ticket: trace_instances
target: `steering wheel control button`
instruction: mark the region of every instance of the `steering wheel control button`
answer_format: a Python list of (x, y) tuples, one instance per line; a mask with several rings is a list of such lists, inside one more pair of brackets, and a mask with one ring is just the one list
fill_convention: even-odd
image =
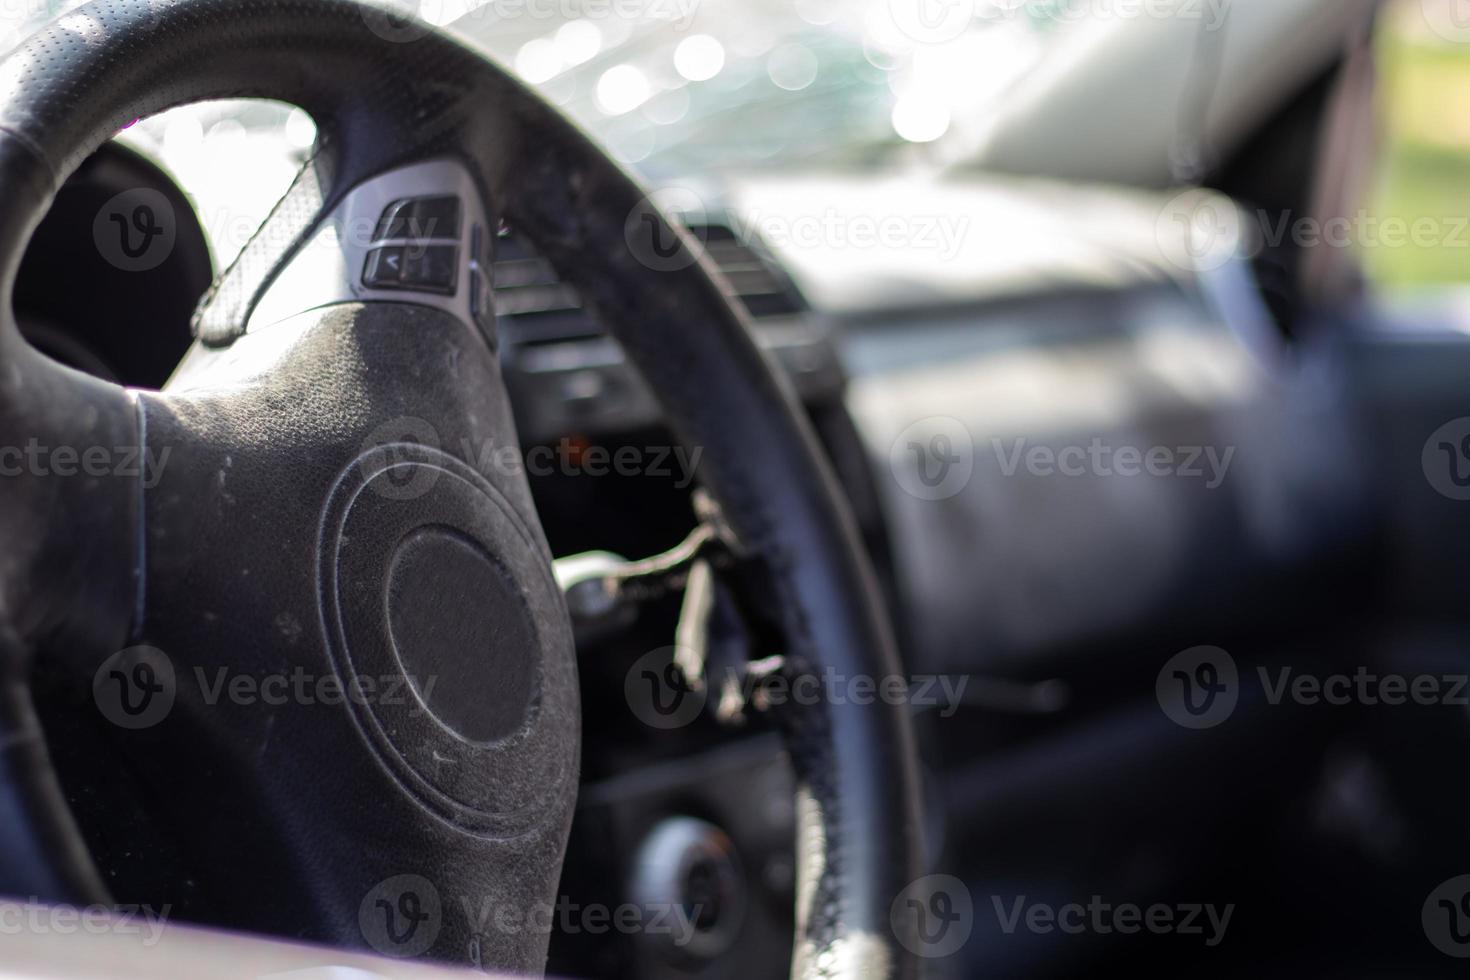
[(747, 893), (745, 878), (733, 841), (720, 827), (692, 817), (674, 817), (663, 820), (645, 837), (637, 852), (631, 884), (632, 901), (642, 909), (670, 909), (677, 928), (645, 930), (646, 939), (668, 958), (686, 963), (713, 961), (730, 949), (739, 933), (745, 916)]
[(487, 257), (485, 250), (485, 236), (483, 226), (476, 224), (471, 228), (470, 243), (470, 259), (472, 264), (477, 267), (484, 267)]
[(405, 247), (403, 272), (400, 287), (454, 294), (456, 285), (459, 260), (459, 249), (453, 245), (431, 245), (427, 246), (411, 245)]
[(345, 303), (381, 302), (432, 307), (450, 313), (494, 350), (498, 326), (489, 294), (490, 257), (496, 220), (488, 211), (476, 180), (461, 161), (437, 158), (387, 171), (358, 184), (328, 213), (304, 246), (278, 273), (248, 314), (247, 332), (285, 321), (305, 310)]
[(470, 294), (471, 312), (478, 324), (486, 315), (489, 304), (488, 288), (483, 273), (477, 268), (472, 265), (470, 273)]
[(363, 281), (365, 286), (376, 288), (397, 288), (401, 283), (404, 267), (405, 250), (401, 245), (377, 248), (369, 252), (363, 274)]
[(368, 288), (422, 290), (452, 295), (456, 289), (458, 266), (458, 248), (453, 245), (416, 245), (398, 246), (380, 246), (369, 252), (364, 268), (363, 282)]
[(417, 198), (411, 205), (410, 236), (414, 240), (437, 239), (457, 239), (459, 235), (460, 213), (461, 209), (459, 198), (451, 196)]
[(403, 239), (409, 237), (408, 233), (411, 201), (401, 200), (392, 203), (384, 210), (378, 222), (374, 235), (374, 241), (394, 239)]
[(375, 241), (394, 240), (426, 241), (432, 240), (458, 239), (461, 207), (459, 198), (452, 194), (395, 201), (384, 210), (378, 222), (374, 237)]
[(470, 306), (472, 318), (493, 351), (498, 347), (497, 325), (494, 315), (492, 298), (488, 280), (478, 267), (472, 266), (470, 273)]

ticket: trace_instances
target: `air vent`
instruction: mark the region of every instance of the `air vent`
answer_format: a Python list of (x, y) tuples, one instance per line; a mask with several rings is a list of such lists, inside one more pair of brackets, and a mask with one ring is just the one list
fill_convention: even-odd
[(731, 288), (733, 295), (740, 300), (752, 317), (757, 319), (801, 313), (805, 308), (792, 284), (763, 251), (744, 240), (728, 226), (719, 224), (690, 224), (690, 230), (705, 242), (706, 251), (713, 264), (720, 269)]
[(580, 304), (574, 290), (560, 282), (549, 262), (535, 253), (524, 239), (514, 234), (504, 234), (497, 240), (493, 272), (495, 308), (498, 315), (505, 316), (565, 312), (580, 309)]
[[(499, 235), (493, 267), (494, 308), (503, 325), (514, 324), (509, 333), (516, 339), (535, 343), (601, 336), (604, 332), (583, 309), (575, 290), (560, 281), (548, 261), (541, 257), (522, 236), (512, 232)], [(760, 250), (740, 238), (730, 227), (722, 224), (701, 223), (688, 226), (705, 244), (709, 258), (720, 269), (734, 296), (755, 319), (792, 315), (806, 309), (793, 285)]]

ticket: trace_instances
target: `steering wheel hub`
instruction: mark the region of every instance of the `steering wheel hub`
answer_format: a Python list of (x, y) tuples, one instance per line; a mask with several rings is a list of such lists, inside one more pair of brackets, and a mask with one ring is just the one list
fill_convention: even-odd
[(561, 600), (536, 535), (490, 478), (445, 452), (421, 444), (391, 443), (365, 453), (348, 467), (325, 507), (321, 549), (322, 612), (335, 667), (344, 686), (378, 686), (381, 696), (354, 699), (351, 704), (370, 743), (424, 804), (460, 826), (510, 836), (536, 822), (574, 775), (575, 761), (557, 725), (539, 725), (542, 708), (564, 716), (576, 711), (567, 697), (576, 680), (568, 663), (548, 664), (541, 651), (571, 646)]

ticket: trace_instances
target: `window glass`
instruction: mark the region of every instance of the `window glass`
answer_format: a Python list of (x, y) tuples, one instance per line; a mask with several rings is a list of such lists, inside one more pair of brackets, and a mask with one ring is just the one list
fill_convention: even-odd
[(1379, 155), (1365, 215), (1367, 226), (1359, 229), (1361, 255), (1366, 273), (1379, 289), (1404, 290), (1470, 282), (1470, 5), (1456, 0), (1396, 0), (1383, 9), (1377, 34)]

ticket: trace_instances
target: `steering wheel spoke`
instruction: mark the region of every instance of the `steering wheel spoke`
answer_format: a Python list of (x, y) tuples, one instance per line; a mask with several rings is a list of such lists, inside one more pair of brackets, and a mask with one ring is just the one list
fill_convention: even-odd
[(36, 656), (73, 656), (76, 651), (122, 645), (135, 619), (138, 572), (136, 527), (141, 493), (139, 460), (143, 443), (136, 404), (127, 393), (50, 362), (24, 345), (9, 315), (8, 288), (0, 305), (0, 542), (0, 744), (0, 818), (6, 846), (0, 850), (0, 879), (15, 890), (56, 899), (94, 901), (106, 892), (65, 807), (30, 698), (29, 681)]
[(0, 326), (0, 490), (0, 539), (6, 542), (0, 561), (0, 617), (23, 647), (120, 643), (132, 623), (137, 575), (136, 529), (146, 447), (135, 400), (129, 393), (48, 361), (20, 342), (11, 322)]

